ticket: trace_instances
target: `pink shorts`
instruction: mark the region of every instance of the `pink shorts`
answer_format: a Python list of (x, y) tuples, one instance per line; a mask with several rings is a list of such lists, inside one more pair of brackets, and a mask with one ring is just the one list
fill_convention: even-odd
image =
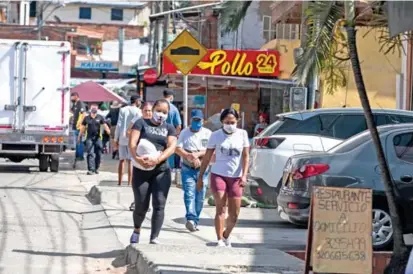
[(213, 193), (220, 192), (225, 192), (229, 198), (240, 198), (242, 197), (243, 189), (240, 184), (241, 178), (235, 178), (223, 176), (212, 173), (210, 178), (211, 182), (211, 189)]

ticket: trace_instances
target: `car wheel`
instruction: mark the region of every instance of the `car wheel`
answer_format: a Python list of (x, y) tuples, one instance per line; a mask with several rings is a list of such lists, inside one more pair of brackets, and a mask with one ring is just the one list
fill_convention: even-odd
[(393, 240), (393, 229), (390, 215), (387, 210), (385, 210), (378, 208), (373, 208), (372, 213), (372, 241), (374, 250), (380, 250), (388, 248), (392, 244)]

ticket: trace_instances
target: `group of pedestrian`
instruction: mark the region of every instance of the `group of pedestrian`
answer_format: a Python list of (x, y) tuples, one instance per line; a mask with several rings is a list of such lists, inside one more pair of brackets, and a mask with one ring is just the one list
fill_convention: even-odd
[[(78, 113), (75, 121), (80, 120), (76, 128), (77, 143), (81, 144), (82, 136), (86, 136), (85, 148), (88, 162), (88, 174), (98, 174), (102, 147), (101, 128), (110, 136), (119, 158), (118, 175), (118, 184), (121, 185), (125, 164), (128, 169), (128, 185), (132, 185), (134, 196), (134, 205), (133, 216), (134, 230), (130, 239), (131, 245), (139, 242), (141, 227), (152, 201), (152, 215), (150, 244), (159, 244), (159, 236), (164, 220), (166, 202), (172, 182), (172, 170), (177, 167), (176, 156), (181, 159), (181, 176), (186, 214), (186, 228), (191, 232), (199, 231), (199, 222), (204, 203), (209, 178), (216, 205), (215, 226), (217, 238), (217, 246), (231, 246), (230, 235), (237, 221), (240, 209), (242, 192), (246, 183), (249, 164), (249, 142), (247, 132), (237, 127), (240, 118), (238, 112), (231, 108), (222, 111), (220, 117), (222, 128), (213, 132), (203, 126), (204, 118), (202, 110), (194, 108), (191, 112), (189, 126), (181, 131), (182, 123), (179, 110), (173, 105), (174, 91), (164, 90), (164, 97), (152, 104), (147, 102), (142, 105), (142, 100), (138, 95), (133, 95), (128, 106), (121, 108), (118, 103), (113, 103), (106, 118), (99, 114), (97, 105), (92, 105), (90, 115), (84, 116), (84, 107), (76, 94), (72, 94), (72, 100)], [(81, 152), (76, 151), (76, 156), (80, 156)], [(229, 216), (225, 222), (227, 211)], [(106, 122), (110, 119), (109, 127)]]
[[(249, 164), (249, 142), (247, 132), (236, 127), (239, 121), (239, 113), (233, 109), (227, 109), (223, 110), (220, 117), (222, 128), (214, 132), (203, 127), (204, 118), (202, 110), (196, 109), (192, 110), (190, 126), (181, 131), (178, 138), (179, 127), (174, 124), (174, 107), (168, 97), (156, 101), (152, 108), (152, 118), (146, 118), (138, 119), (131, 128), (129, 143), (129, 150), (133, 164), (132, 188), (134, 193), (135, 207), (133, 214), (134, 229), (130, 239), (131, 244), (139, 243), (141, 227), (149, 208), (152, 197), (152, 215), (150, 244), (159, 244), (159, 236), (164, 220), (166, 202), (172, 181), (171, 170), (172, 160), (171, 156), (175, 153), (182, 158), (182, 182), (186, 212), (186, 228), (192, 232), (199, 230), (199, 221), (203, 206), (209, 177), (216, 204), (215, 225), (217, 240), (217, 246), (224, 246), (231, 247), (230, 235), (237, 221), (240, 209), (243, 189), (246, 183)], [(226, 223), (225, 221), (228, 206), (228, 218)], [(215, 155), (215, 161), (211, 163), (212, 156)], [(170, 90), (166, 91), (165, 95), (171, 94)]]

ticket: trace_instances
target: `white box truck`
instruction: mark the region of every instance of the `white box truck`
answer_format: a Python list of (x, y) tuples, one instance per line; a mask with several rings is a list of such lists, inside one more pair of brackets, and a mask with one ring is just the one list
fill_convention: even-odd
[(38, 159), (40, 172), (45, 172), (49, 169), (53, 172), (59, 172), (59, 156), (67, 145), (69, 132), (70, 94), (70, 42), (0, 39), (0, 158), (7, 158), (13, 162), (20, 162), (26, 159)]

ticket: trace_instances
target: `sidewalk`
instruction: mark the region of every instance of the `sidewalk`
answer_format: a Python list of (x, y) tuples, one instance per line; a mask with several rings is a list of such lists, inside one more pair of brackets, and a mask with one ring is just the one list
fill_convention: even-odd
[[(271, 242), (272, 238), (267, 236), (265, 227), (271, 224), (261, 209), (249, 209), (243, 208), (240, 213), (241, 225), (235, 229), (232, 240), (233, 244), (233, 249), (215, 247), (216, 240), (213, 222), (214, 208), (206, 206), (202, 216), (200, 231), (190, 234), (184, 227), (185, 220), (183, 217), (185, 210), (182, 199), (182, 191), (175, 187), (171, 188), (166, 207), (165, 221), (160, 237), (162, 245), (149, 245), (150, 224), (151, 212), (146, 216), (141, 235), (141, 243), (133, 247), (129, 246), (129, 238), (133, 229), (132, 214), (128, 209), (133, 199), (132, 188), (125, 185), (118, 188), (117, 183), (117, 174), (106, 172), (93, 176), (86, 176), (79, 170), (78, 174), (79, 178), (87, 188), (91, 189), (91, 199), (101, 203), (109, 220), (110, 225), (115, 231), (120, 242), (127, 248), (126, 259), (130, 267), (135, 267), (135, 273), (144, 274), (161, 273), (165, 274), (188, 273), (303, 273), (303, 262), (279, 250), (277, 245), (281, 246), (287, 241), (297, 241), (298, 247), (304, 239), (286, 239), (285, 235), (276, 235), (277, 244)], [(93, 229), (99, 230), (106, 227), (97, 227)], [(287, 226), (283, 232), (288, 233)]]

